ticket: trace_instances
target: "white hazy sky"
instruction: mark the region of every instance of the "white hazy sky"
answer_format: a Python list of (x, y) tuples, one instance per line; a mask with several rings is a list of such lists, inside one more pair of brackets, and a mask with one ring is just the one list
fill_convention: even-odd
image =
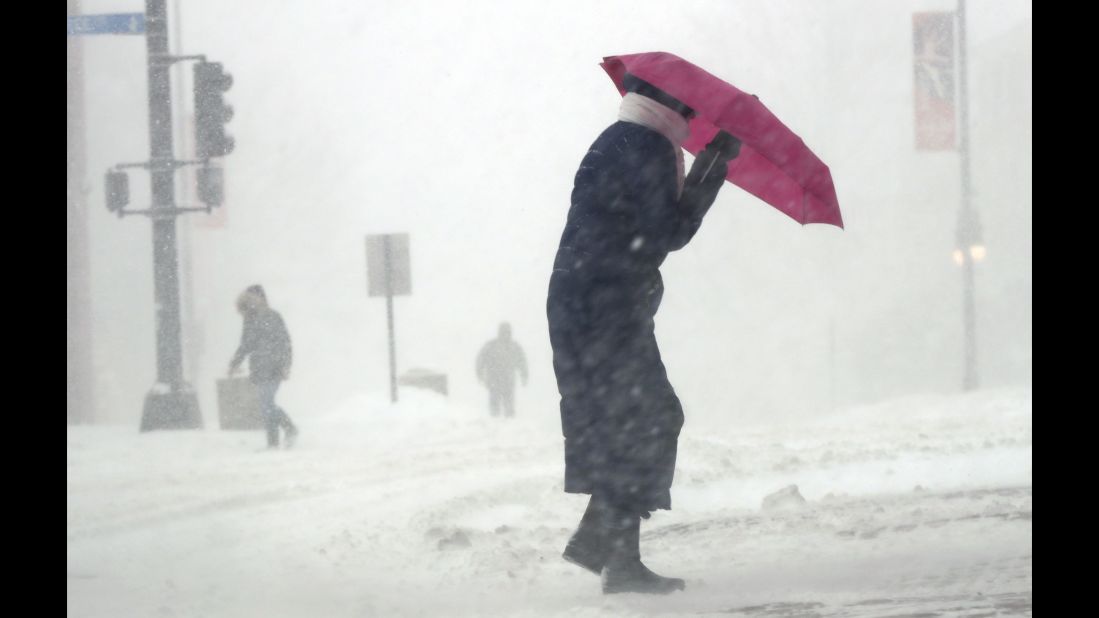
[[(454, 399), (473, 404), (485, 398), (473, 375), (473, 356), (502, 320), (509, 320), (531, 363), (532, 385), (519, 396), (520, 413), (556, 415), (557, 400), (544, 314), (545, 291), (577, 164), (598, 133), (615, 119), (619, 96), (597, 63), (606, 55), (662, 50), (678, 54), (760, 98), (831, 167), (847, 229), (801, 226), (733, 185), (726, 185), (694, 242), (665, 262), (665, 302), (657, 318), (658, 335), (671, 378), (691, 419), (749, 420), (806, 415), (895, 395), (958, 390), (962, 371), (961, 273), (951, 260), (960, 192), (958, 153), (914, 150), (912, 12), (952, 9), (942, 1), (812, 0), (651, 2), (283, 2), (191, 0), (169, 10), (180, 19), (180, 52), (222, 61), (235, 80), (226, 97), (237, 112), (228, 127), (238, 146), (224, 161), (227, 199), (222, 228), (201, 227), (199, 214), (180, 219), (189, 306), (188, 377), (198, 387), (207, 424), (217, 424), (214, 387), (238, 341), (240, 325), (232, 300), (248, 283), (262, 283), (294, 335), (296, 366), (279, 399), (302, 419), (357, 393), (388, 388), (384, 302), (366, 297), (364, 235), (402, 231), (411, 237), (413, 295), (395, 300), (399, 370), (421, 367), (448, 373)], [(974, 206), (980, 211), (989, 255), (976, 274), (981, 383), (990, 386), (1029, 384), (1031, 376), (1031, 4), (1025, 1), (972, 0), (968, 5)], [(118, 220), (103, 207), (102, 175), (112, 164), (148, 158), (145, 51), (142, 37), (98, 36), (84, 38), (96, 411), (98, 419), (136, 424), (144, 394), (155, 380), (150, 224), (137, 217)], [(83, 1), (83, 13), (142, 12), (138, 1)], [(140, 171), (130, 177), (133, 206), (148, 204), (148, 178)], [(184, 103), (190, 108), (190, 67), (182, 65)]]

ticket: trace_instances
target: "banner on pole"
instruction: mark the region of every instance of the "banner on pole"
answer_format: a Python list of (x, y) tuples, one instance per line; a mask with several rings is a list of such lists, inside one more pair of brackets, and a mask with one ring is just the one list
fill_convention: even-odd
[(921, 150), (956, 150), (956, 124), (954, 38), (955, 13), (951, 12), (922, 12), (913, 14), (913, 32), (914, 52), (916, 149)]

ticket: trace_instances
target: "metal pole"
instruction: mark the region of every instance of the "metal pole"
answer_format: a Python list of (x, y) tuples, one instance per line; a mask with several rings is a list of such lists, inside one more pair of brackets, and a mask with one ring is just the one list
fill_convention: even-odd
[[(174, 218), (153, 217), (154, 269), (154, 299), (157, 311), (157, 381), (174, 387), (182, 382), (182, 358), (180, 336), (179, 292), (176, 223)], [(154, 162), (172, 161), (172, 121), (169, 74), (169, 64), (155, 61), (153, 57), (169, 54), (165, 0), (146, 0), (146, 14), (150, 127), (150, 160)], [(153, 209), (174, 207), (174, 170), (154, 167), (151, 171)]]
[(390, 236), (386, 234), (383, 238), (385, 273), (387, 312), (388, 334), (391, 402), (396, 403), (398, 399), (396, 372), (395, 337), (394, 327), (391, 250)]
[[(94, 372), (91, 331), (91, 304), (85, 179), (86, 169), (84, 82), (82, 50), (82, 37), (69, 36), (67, 44), (67, 420), (69, 424), (91, 422), (94, 410), (93, 392)], [(80, 14), (79, 0), (67, 0), (68, 15), (73, 16)]]
[(971, 203), (971, 185), (969, 147), (967, 73), (966, 29), (966, 0), (958, 0), (959, 56), (960, 153), (962, 198), (959, 237), (964, 240), (960, 248), (963, 253), (963, 314), (965, 349), (963, 390), (968, 391), (978, 387), (976, 338), (975, 294), (973, 257), (970, 253), (970, 248), (978, 236), (976, 232), (977, 219)]
[[(182, 272), (183, 310), (181, 318), (182, 334), (186, 356), (186, 362), (184, 366), (194, 380), (198, 376), (199, 344), (196, 334), (197, 320), (195, 313), (194, 290), (194, 231), (192, 226), (184, 224), (180, 231)], [(181, 32), (181, 8), (182, 0), (174, 0), (172, 8), (174, 55), (183, 56)], [(186, 119), (184, 71), (177, 68), (175, 77), (176, 97), (175, 116), (181, 119)], [(181, 121), (178, 136), (182, 158), (187, 158), (192, 155), (187, 132), (187, 123)], [(192, 185), (188, 182), (181, 182), (179, 194), (182, 203), (191, 203)], [(188, 180), (193, 178), (190, 167), (185, 169), (184, 178)]]
[[(162, 60), (169, 54), (166, 0), (146, 0), (145, 20), (148, 63), (149, 122), (152, 199), (154, 294), (156, 317), (157, 385), (146, 398), (141, 430), (161, 428), (194, 428), (202, 426), (195, 393), (183, 382), (178, 264), (175, 213), (168, 214), (174, 207), (174, 168), (169, 164), (173, 159), (170, 63)], [(166, 216), (156, 216), (155, 211), (164, 209)]]
[(978, 388), (978, 380), (976, 362), (976, 322), (974, 292), (974, 275), (973, 260), (967, 255), (963, 269), (963, 284), (965, 292), (964, 302), (965, 344), (965, 371), (963, 381), (963, 390), (970, 391)]

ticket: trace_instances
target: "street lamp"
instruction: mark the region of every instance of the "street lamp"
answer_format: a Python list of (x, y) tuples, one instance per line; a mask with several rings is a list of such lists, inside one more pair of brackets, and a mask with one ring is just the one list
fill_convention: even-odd
[(955, 263), (961, 266), (968, 262), (981, 262), (987, 255), (987, 248), (983, 242), (982, 231), (977, 211), (969, 205), (964, 205), (959, 213), (956, 235), (956, 245), (952, 255)]
[[(978, 212), (973, 203), (971, 177), (967, 71), (966, 0), (957, 0), (957, 8), (952, 17), (949, 13), (918, 13), (914, 15), (917, 140), (917, 149), (942, 150), (957, 148), (959, 155), (961, 191), (955, 241), (951, 259), (963, 270), (963, 291), (964, 367), (963, 390), (973, 390), (978, 386), (976, 359), (976, 322), (974, 292), (974, 263), (984, 259), (988, 253), (982, 238)], [(953, 107), (954, 95), (953, 70), (957, 68), (957, 108)], [(953, 48), (955, 32), (957, 36), (957, 64), (955, 68)]]
[[(979, 262), (984, 260), (987, 254), (987, 248), (983, 245), (972, 245), (968, 247), (968, 253), (969, 257), (972, 262)], [(952, 253), (953, 261), (959, 266), (963, 266), (966, 262), (967, 251), (960, 248), (955, 248)]]
[[(964, 350), (964, 361), (963, 390), (969, 391), (978, 388), (976, 341), (976, 321), (974, 283), (974, 262), (983, 260), (986, 255), (978, 213), (972, 204), (972, 193), (970, 172), (966, 22), (966, 0), (959, 0), (957, 5), (959, 96), (960, 152), (962, 197), (957, 230), (956, 247), (953, 258), (963, 269), (963, 318), (965, 343)], [(966, 259), (967, 253), (971, 259)]]
[(977, 388), (978, 384), (976, 354), (976, 326), (974, 264), (984, 259), (988, 251), (983, 241), (980, 223), (976, 210), (965, 203), (959, 215), (955, 248), (953, 252), (953, 260), (963, 269), (963, 319), (965, 339), (963, 389), (967, 391)]

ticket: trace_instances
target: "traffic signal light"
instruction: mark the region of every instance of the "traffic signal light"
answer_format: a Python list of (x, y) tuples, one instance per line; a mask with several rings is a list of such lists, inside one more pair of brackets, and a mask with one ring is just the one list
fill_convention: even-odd
[(202, 167), (197, 170), (197, 190), (200, 200), (209, 206), (213, 207), (222, 205), (224, 196), (223, 179), (223, 170), (219, 167)]
[(233, 116), (233, 109), (223, 101), (222, 94), (232, 86), (232, 77), (223, 71), (222, 63), (210, 62), (199, 62), (194, 65), (194, 89), (196, 153), (199, 158), (206, 159), (225, 155), (232, 151), (234, 146), (234, 139), (225, 133), (224, 126)]
[(129, 198), (128, 177), (126, 173), (121, 171), (108, 171), (106, 175), (105, 189), (106, 197), (106, 204), (109, 211), (114, 212), (120, 212), (129, 202)]

